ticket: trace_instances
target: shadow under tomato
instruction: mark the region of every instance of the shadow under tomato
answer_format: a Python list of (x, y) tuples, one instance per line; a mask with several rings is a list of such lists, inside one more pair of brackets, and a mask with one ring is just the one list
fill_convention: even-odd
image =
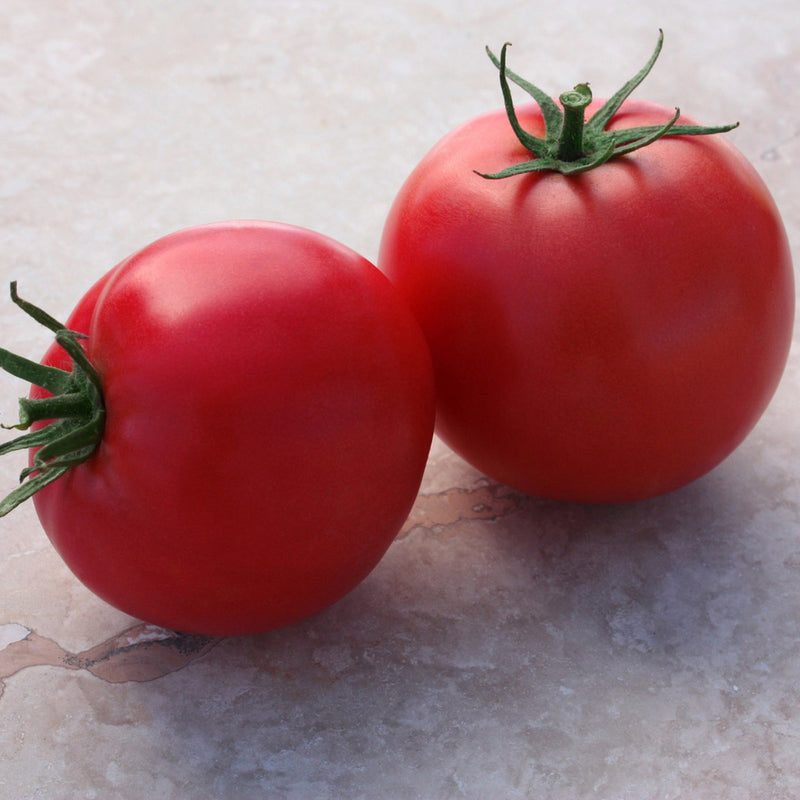
[(520, 512), (494, 533), (495, 545), (508, 553), (508, 558), (525, 564), (529, 575), (531, 608), (542, 607), (545, 615), (568, 636), (572, 630), (578, 643), (588, 632), (595, 645), (617, 653), (679, 666), (728, 653), (734, 660), (738, 652), (758, 642), (765, 607), (770, 604), (769, 578), (764, 565), (764, 545), (772, 532), (759, 529), (758, 515), (764, 511), (764, 495), (735, 486), (735, 470), (724, 466), (681, 490), (657, 498), (624, 505), (597, 506), (550, 503), (527, 497), (520, 505)]
[[(262, 636), (225, 639), (187, 668), (140, 687), (137, 700), (149, 709), (164, 758), (193, 766), (193, 779), (244, 798), (277, 789), (333, 796), (356, 795), (367, 778), (386, 792), (426, 791), (430, 796), (458, 796), (446, 776), (491, 768), (493, 758), (503, 759), (501, 743), (523, 749), (531, 731), (554, 727), (553, 737), (536, 738), (538, 764), (558, 764), (566, 747), (582, 753), (583, 743), (563, 733), (578, 725), (601, 728), (627, 720), (641, 726), (642, 703), (661, 693), (669, 698), (676, 676), (692, 675), (699, 693), (729, 679), (737, 664), (744, 670), (754, 651), (775, 652), (774, 625), (761, 631), (759, 622), (772, 610), (752, 528), (752, 498), (737, 490), (733, 473), (719, 473), (665, 497), (624, 506), (584, 506), (547, 502), (495, 488), (513, 501), (510, 511), (496, 519), (460, 518), (443, 526), (416, 526), (393, 545), (372, 576), (339, 603), (306, 622)], [(442, 775), (440, 783), (422, 785), (415, 777), (425, 772)], [(638, 697), (639, 708), (625, 709), (625, 698)], [(200, 766), (195, 753), (210, 755)]]

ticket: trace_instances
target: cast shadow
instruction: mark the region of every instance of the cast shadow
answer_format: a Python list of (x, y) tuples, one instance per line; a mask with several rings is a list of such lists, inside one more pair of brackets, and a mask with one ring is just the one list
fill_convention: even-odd
[[(208, 771), (225, 791), (323, 783), (344, 795), (355, 792), (360, 766), (383, 776), (385, 790), (407, 791), (415, 771), (453, 762), (452, 747), (463, 744), (464, 730), (494, 729), (496, 719), (545, 718), (559, 702), (566, 715), (575, 703), (603, 723), (605, 711), (591, 706), (591, 693), (608, 691), (604, 672), (613, 669), (641, 692), (667, 685), (675, 673), (696, 670), (708, 684), (722, 678), (741, 650), (770, 644), (760, 631), (760, 620), (773, 609), (753, 527), (753, 499), (723, 470), (667, 496), (624, 506), (586, 506), (542, 501), (484, 482), (482, 489), (503, 498), (505, 512), (496, 518), (456, 518), (445, 526), (418, 526), (396, 542), (374, 573), (339, 603), (308, 621), (269, 634), (220, 640), (187, 668), (141, 686), (137, 699), (151, 713), (153, 730), (173, 759), (191, 759), (194, 752), (210, 753), (218, 766)], [(402, 753), (408, 764), (395, 766), (390, 753)], [(348, 765), (335, 775), (329, 773), (336, 764)]]

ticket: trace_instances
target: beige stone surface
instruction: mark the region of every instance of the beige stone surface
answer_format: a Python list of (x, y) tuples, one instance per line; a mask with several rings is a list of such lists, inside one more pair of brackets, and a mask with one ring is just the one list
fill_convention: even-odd
[[(229, 640), (181, 636), (125, 617), (84, 590), (54, 553), (29, 506), (0, 521), (0, 797), (12, 800), (262, 800), (421, 798), (425, 800), (672, 800), (790, 800), (800, 797), (800, 460), (798, 354), (794, 350), (783, 382), (762, 421), (736, 453), (705, 478), (671, 495), (627, 506), (589, 507), (551, 503), (520, 495), (487, 480), (435, 440), (419, 500), (403, 531), (372, 575), (340, 603), (306, 623), (261, 636)], [(119, 260), (158, 236), (187, 225), (237, 217), (274, 219), (307, 226), (339, 239), (374, 261), (385, 214), (401, 182), (426, 150), (453, 126), (500, 103), (497, 78), (482, 49), (513, 41), (514, 68), (555, 93), (587, 78), (598, 96), (614, 91), (648, 57), (660, 26), (667, 36), (662, 58), (639, 93), (708, 122), (742, 122), (728, 137), (756, 164), (782, 210), (795, 257), (800, 246), (800, 25), (794, 0), (637, 2), (382, 1), (158, 0), (3, 0), (0, 15), (0, 286), (16, 278), (56, 315), (65, 316), (89, 285)], [(47, 346), (48, 334), (26, 324), (9, 303), (0, 302), (2, 345), (35, 358)], [(3, 422), (12, 420), (21, 382), (1, 377)], [(2, 487), (12, 487), (23, 456), (0, 465)]]

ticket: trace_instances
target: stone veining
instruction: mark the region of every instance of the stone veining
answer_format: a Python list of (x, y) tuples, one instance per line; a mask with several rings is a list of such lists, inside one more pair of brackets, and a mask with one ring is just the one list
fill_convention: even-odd
[[(68, 651), (53, 639), (42, 635), (18, 622), (0, 623), (0, 698), (3, 692), (4, 682), (23, 669), (36, 666), (51, 666), (74, 670), (84, 670), (109, 683), (152, 681), (178, 670), (204, 656), (220, 642), (222, 638), (179, 633), (146, 623), (139, 623), (85, 650), (76, 653)], [(483, 480), (471, 488), (450, 488), (437, 493), (421, 494), (398, 538), (407, 537), (413, 530), (421, 527), (435, 532), (465, 519), (496, 519), (513, 512), (518, 506), (518, 496), (500, 485)]]

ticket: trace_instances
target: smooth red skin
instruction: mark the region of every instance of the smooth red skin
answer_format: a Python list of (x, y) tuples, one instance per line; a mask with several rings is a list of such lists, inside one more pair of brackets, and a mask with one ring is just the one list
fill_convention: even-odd
[[(793, 327), (794, 283), (788, 244), (776, 207), (753, 167), (722, 135), (667, 138), (577, 177), (545, 172), (489, 182), (472, 171), (493, 172), (530, 158), (514, 136), (503, 110), (474, 119), (450, 133), (424, 158), (401, 189), (386, 222), (378, 264), (409, 301), (423, 327), (434, 357), (438, 400), (437, 432), (456, 452), (486, 474), (517, 489), (547, 498), (594, 502), (631, 501), (671, 491), (703, 475), (731, 453), (756, 423), (773, 395), (787, 359)], [(649, 103), (628, 101), (614, 119), (612, 128), (664, 123), (673, 111)], [(544, 123), (534, 105), (517, 109), (524, 128), (542, 136)]]
[[(89, 291), (66, 324), (89, 335), (86, 348), (104, 383), (107, 422), (102, 442), (90, 459), (35, 495), (36, 509), (49, 538), (78, 578), (105, 601), (142, 620), (182, 631), (209, 634), (253, 633), (288, 625), (326, 608), (358, 584), (377, 564), (405, 520), (416, 497), (431, 442), (434, 417), (433, 375), (428, 350), (416, 321), (387, 279), (367, 260), (330, 239), (303, 229), (269, 223), (241, 222), (198, 227), (167, 236), (122, 263)], [(43, 360), (66, 366), (62, 351), (55, 346)]]

